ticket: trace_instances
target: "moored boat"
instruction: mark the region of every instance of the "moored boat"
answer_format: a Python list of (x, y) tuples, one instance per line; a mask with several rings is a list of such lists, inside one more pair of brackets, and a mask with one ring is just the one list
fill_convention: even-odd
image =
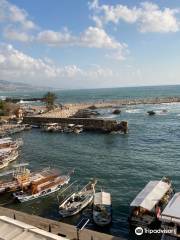
[(102, 192), (95, 193), (93, 207), (93, 219), (96, 224), (102, 227), (103, 227), (110, 224), (112, 220), (112, 207), (111, 198), (111, 194), (106, 192), (100, 191)]
[(130, 218), (129, 217), (130, 225), (132, 226), (151, 227), (149, 228), (159, 225), (159, 220), (160, 214), (168, 203), (174, 194), (174, 192), (171, 181), (167, 178), (166, 177), (159, 181), (150, 181), (145, 187), (136, 197), (130, 205), (131, 209)]
[(4, 138), (0, 139), (0, 150), (6, 148), (10, 148), (17, 149), (23, 144), (22, 139), (18, 138), (20, 139), (15, 140), (15, 141), (8, 137), (9, 138)]
[(59, 214), (63, 217), (67, 217), (75, 215), (82, 211), (85, 208), (92, 202), (95, 192), (95, 186), (97, 182), (98, 181), (90, 181), (84, 188), (79, 191), (75, 192), (69, 196), (66, 200), (61, 203), (59, 207)]
[(180, 192), (177, 192), (170, 201), (161, 214), (160, 219), (162, 223), (161, 225), (161, 229), (164, 230), (163, 237), (162, 235), (162, 240), (170, 239), (175, 240), (176, 240), (180, 239)]
[(60, 175), (58, 171), (56, 170), (52, 170), (48, 169), (45, 171), (35, 175), (31, 180), (32, 180), (29, 186), (25, 189), (23, 189), (20, 191), (13, 193), (14, 198), (18, 200), (20, 202), (24, 202), (29, 201), (42, 197), (49, 195), (59, 190), (66, 184), (70, 181), (70, 174), (66, 175)]
[(0, 169), (1, 169), (8, 166), (9, 163), (15, 160), (16, 160), (16, 159), (18, 156), (18, 151), (16, 149), (10, 148), (3, 148), (5, 149), (0, 149)]

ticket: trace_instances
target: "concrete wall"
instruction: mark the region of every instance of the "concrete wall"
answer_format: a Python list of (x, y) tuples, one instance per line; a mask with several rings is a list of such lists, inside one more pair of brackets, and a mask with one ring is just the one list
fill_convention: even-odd
[[(7, 216), (15, 219), (25, 223), (29, 224), (46, 231), (50, 231), (55, 234), (61, 236), (66, 237), (71, 240), (76, 240), (77, 238), (77, 231), (75, 226), (60, 222), (48, 219), (43, 218), (38, 216), (32, 215), (27, 214), (22, 212), (6, 208), (0, 207), (0, 216)], [(92, 231), (87, 229), (83, 229), (85, 230), (79, 232), (79, 240), (123, 240), (122, 238), (116, 237), (98, 232)]]

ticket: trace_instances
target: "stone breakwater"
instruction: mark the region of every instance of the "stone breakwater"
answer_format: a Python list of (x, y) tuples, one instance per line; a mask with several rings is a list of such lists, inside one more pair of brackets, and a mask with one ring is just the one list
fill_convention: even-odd
[(80, 110), (86, 109), (92, 107), (93, 105), (94, 109), (99, 108), (119, 108), (131, 105), (146, 104), (156, 104), (169, 103), (180, 102), (180, 97), (166, 97), (164, 98), (155, 98), (135, 99), (123, 99), (108, 101), (87, 102), (85, 103), (69, 103), (65, 104), (62, 108), (57, 108), (44, 114), (42, 114), (39, 116), (44, 117), (64, 118), (68, 118), (73, 116)]

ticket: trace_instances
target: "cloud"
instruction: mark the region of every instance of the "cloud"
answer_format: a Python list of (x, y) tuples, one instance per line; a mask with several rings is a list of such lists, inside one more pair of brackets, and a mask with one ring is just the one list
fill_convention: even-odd
[[(126, 44), (118, 42), (118, 41), (111, 36), (108, 35), (104, 29), (96, 27), (90, 26), (87, 29), (78, 36), (73, 36), (66, 28), (65, 30), (61, 32), (57, 32), (50, 30), (40, 32), (37, 37), (37, 41), (52, 46), (74, 46), (91, 48), (95, 48), (112, 50), (118, 52), (119, 57), (115, 57), (116, 60), (124, 60), (126, 55), (128, 46)], [(112, 54), (111, 57), (112, 59), (115, 54)], [(111, 54), (107, 54), (108, 57)]]
[(48, 61), (41, 59), (37, 59), (27, 55), (20, 51), (16, 49), (11, 45), (7, 44), (0, 44), (0, 74), (2, 79), (9, 80), (14, 80), (32, 82), (40, 81), (57, 80), (61, 81), (61, 79), (75, 79), (87, 77), (85, 78), (91, 78), (108, 77), (113, 75), (112, 71), (107, 68), (103, 68), (99, 66), (95, 66), (85, 69), (83, 69), (75, 65), (60, 66), (56, 66), (53, 62), (48, 59)]
[(33, 40), (33, 37), (31, 36), (25, 32), (20, 31), (12, 28), (10, 27), (6, 27), (8, 28), (5, 28), (3, 33), (4, 37), (10, 40), (11, 40), (15, 41), (14, 40), (22, 42), (29, 42)]
[(32, 21), (29, 18), (28, 14), (25, 10), (20, 8), (15, 5), (12, 4), (5, 0), (0, 0), (0, 20), (1, 22), (5, 22), (17, 24), (21, 27), (26, 30), (34, 29), (36, 28), (36, 24)]
[(174, 9), (166, 8), (160, 9), (159, 5), (149, 2), (145, 2), (141, 3), (139, 7), (134, 7), (130, 8), (125, 5), (118, 4), (116, 5), (105, 5), (107, 4), (100, 5), (98, 0), (95, 0), (89, 3), (89, 7), (93, 12), (92, 18), (95, 22), (97, 26), (101, 27), (111, 22), (112, 23), (117, 24), (121, 21), (124, 21), (130, 24), (136, 23), (138, 24), (138, 28), (140, 32), (175, 32), (179, 31), (179, 22), (176, 16), (177, 13), (179, 13), (179, 9)]

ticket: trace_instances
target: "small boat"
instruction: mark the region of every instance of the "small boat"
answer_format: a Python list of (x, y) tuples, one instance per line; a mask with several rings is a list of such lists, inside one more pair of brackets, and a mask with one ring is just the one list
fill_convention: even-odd
[(0, 169), (2, 169), (8, 166), (9, 163), (15, 160), (16, 160), (16, 159), (18, 156), (18, 151), (16, 149), (10, 148), (6, 148), (4, 149), (0, 149)]
[(93, 211), (93, 219), (95, 223), (99, 226), (103, 227), (110, 224), (112, 220), (112, 210), (111, 195), (110, 193), (104, 192), (103, 191), (95, 194), (94, 198)]
[(164, 232), (161, 239), (164, 240), (169, 239), (176, 240), (180, 239), (180, 191), (173, 196), (173, 197), (163, 211), (160, 216), (160, 219), (162, 223), (161, 225), (161, 229), (165, 231)]
[(174, 189), (173, 189), (171, 181), (166, 177), (165, 177), (159, 181), (150, 181), (145, 187), (136, 197), (130, 205), (131, 209), (130, 218), (129, 217), (130, 226), (140, 227), (153, 227), (159, 224), (159, 213), (163, 210), (170, 200), (174, 194)]
[(146, 112), (151, 116), (155, 115), (157, 113), (155, 111), (151, 110)]
[(76, 192), (69, 196), (64, 202), (60, 204), (59, 209), (59, 214), (63, 217), (67, 217), (75, 215), (82, 211), (85, 208), (93, 201), (93, 199), (95, 192), (95, 186), (97, 182), (98, 181), (90, 181), (84, 188), (79, 191)]
[(12, 138), (8, 137), (9, 138), (4, 138), (0, 139), (0, 150), (5, 148), (9, 148), (18, 149), (21, 145), (22, 147), (23, 142), (21, 138), (20, 140), (20, 138), (14, 141), (13, 142)]
[(70, 179), (70, 174), (68, 175), (60, 175), (57, 170), (52, 170), (48, 169), (45, 171), (35, 175), (31, 182), (31, 183), (27, 188), (23, 189), (20, 191), (13, 193), (14, 198), (20, 202), (25, 202), (29, 201), (42, 197), (49, 195), (61, 189), (62, 187), (63, 186), (69, 183)]
[(76, 125), (74, 128), (74, 132), (77, 134), (81, 133), (83, 130), (83, 125)]

